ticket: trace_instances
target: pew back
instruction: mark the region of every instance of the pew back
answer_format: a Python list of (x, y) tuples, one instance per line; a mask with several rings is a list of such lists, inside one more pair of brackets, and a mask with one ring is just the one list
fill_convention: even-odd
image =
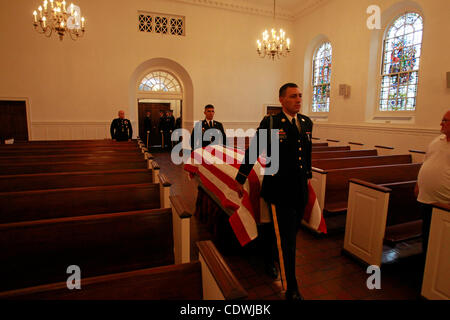
[(160, 184), (145, 183), (142, 184), (102, 186), (98, 187), (66, 188), (60, 189), (11, 192), (4, 192), (0, 193), (0, 223), (4, 223), (66, 217), (128, 211), (160, 208)]
[(20, 288), (55, 282), (64, 281), (69, 277), (65, 270), (71, 265), (76, 265), (80, 267), (83, 278), (105, 274), (169, 264), (174, 262), (172, 231), (172, 214), (171, 209), (153, 209), (155, 210), (136, 211), (55, 219), (22, 222), (18, 223), (0, 224), (0, 267), (2, 278), (0, 285), (0, 291)]
[(401, 181), (410, 181), (415, 179), (422, 164), (414, 163), (409, 163), (407, 164), (401, 164), (378, 166), (369, 167), (349, 168), (327, 170), (326, 177), (326, 186), (324, 206), (324, 213), (341, 212), (346, 210), (349, 190), (349, 179), (354, 178), (364, 180), (376, 184), (389, 183)]
[(346, 151), (350, 150), (350, 146), (313, 146), (312, 148), (312, 152), (316, 152), (333, 151)]
[(105, 162), (93, 161), (74, 161), (54, 162), (56, 163), (48, 162), (24, 163), (0, 164), (0, 172), (4, 175), (27, 174), (41, 173), (64, 172), (89, 171), (99, 171), (125, 169), (143, 169), (147, 168), (147, 163), (142, 159), (123, 162), (118, 160)]
[(373, 149), (368, 149), (370, 150), (355, 150), (333, 151), (322, 151), (318, 152), (314, 150), (313, 149), (312, 155), (312, 159), (322, 159), (341, 158), (356, 157), (373, 156), (377, 156), (377, 150)]
[(312, 160), (312, 166), (317, 168), (324, 169), (336, 169), (343, 168), (360, 167), (375, 166), (393, 164), (408, 163), (412, 163), (412, 156), (408, 154), (406, 155), (378, 156), (359, 157), (343, 158), (321, 159), (316, 159)]
[(90, 187), (125, 184), (136, 184), (152, 182), (152, 171), (147, 169), (126, 169), (122, 170), (97, 171), (71, 172), (47, 173), (34, 174), (10, 175), (0, 176), (0, 192), (26, 191), (29, 190), (43, 190), (65, 188)]

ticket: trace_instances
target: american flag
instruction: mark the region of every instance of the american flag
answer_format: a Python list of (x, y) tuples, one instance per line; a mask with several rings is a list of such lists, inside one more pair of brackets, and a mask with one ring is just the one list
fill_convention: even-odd
[[(259, 196), (263, 178), (264, 178), (264, 158), (260, 157), (255, 164), (244, 185), (244, 194), (242, 198), (239, 198), (236, 188), (236, 183), (235, 178), (246, 153), (242, 150), (216, 145), (211, 145), (203, 149), (199, 148), (192, 152), (190, 162), (184, 165), (184, 169), (189, 173), (191, 177), (197, 176), (205, 188), (215, 195), (220, 202), (222, 207), (232, 213), (229, 219), (230, 224), (237, 238), (243, 247), (258, 236), (257, 229), (257, 224), (271, 221), (267, 206), (263, 199)], [(309, 200), (303, 218), (302, 223), (315, 231), (326, 233), (326, 227), (324, 219), (313, 189), (308, 182), (309, 192)]]

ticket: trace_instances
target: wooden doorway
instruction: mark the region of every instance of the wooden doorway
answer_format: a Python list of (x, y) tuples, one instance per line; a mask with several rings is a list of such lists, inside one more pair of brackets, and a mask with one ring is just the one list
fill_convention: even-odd
[(0, 143), (4, 143), (5, 140), (10, 139), (14, 139), (14, 142), (25, 142), (29, 140), (27, 121), (26, 105), (26, 101), (0, 101)]
[(139, 135), (144, 142), (146, 134), (144, 131), (144, 119), (148, 110), (151, 114), (151, 129), (149, 146), (161, 146), (161, 137), (158, 131), (158, 125), (160, 117), (159, 111), (162, 110), (166, 111), (170, 110), (170, 103), (156, 103), (138, 102), (138, 113), (139, 131)]
[(266, 115), (275, 115), (281, 112), (282, 111), (282, 107), (278, 106), (267, 106), (266, 109)]

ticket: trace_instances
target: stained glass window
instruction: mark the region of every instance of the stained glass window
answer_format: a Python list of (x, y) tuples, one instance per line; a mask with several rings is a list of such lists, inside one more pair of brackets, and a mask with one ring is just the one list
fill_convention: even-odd
[(312, 112), (329, 112), (330, 98), (330, 82), (331, 76), (332, 54), (332, 45), (328, 42), (321, 45), (317, 50), (314, 56), (313, 61), (313, 91)]
[(178, 81), (170, 74), (166, 72), (162, 71), (155, 71), (146, 75), (141, 82), (139, 86), (139, 90), (142, 91), (165, 92), (170, 93), (181, 93), (181, 87)]
[(381, 85), (379, 111), (414, 111), (416, 106), (416, 100), (418, 81), (418, 74), (420, 62), (422, 37), (423, 31), (423, 19), (418, 13), (405, 13), (394, 21), (388, 30), (384, 42), (383, 62), (381, 73)]

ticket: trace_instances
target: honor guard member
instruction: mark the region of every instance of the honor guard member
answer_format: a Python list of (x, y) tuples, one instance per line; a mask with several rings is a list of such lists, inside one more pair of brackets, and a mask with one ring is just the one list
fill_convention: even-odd
[[(261, 195), (271, 209), (271, 204), (275, 205), (285, 269), (287, 287), (286, 300), (303, 300), (299, 292), (295, 271), (296, 236), (308, 199), (308, 181), (312, 176), (311, 166), (312, 136), (311, 136), (313, 124), (310, 118), (299, 113), (301, 107), (302, 95), (297, 85), (292, 83), (288, 83), (279, 88), (279, 100), (282, 106), (282, 112), (273, 116), (266, 116), (261, 122), (255, 136), (250, 143), (258, 149), (258, 156), (265, 151), (270, 158), (277, 157), (271, 153), (270, 129), (279, 129), (279, 169), (277, 173), (264, 176), (261, 189)], [(266, 254), (265, 260), (267, 272), (276, 277), (276, 271), (274, 264), (276, 257), (274, 248), (275, 236), (272, 226), (270, 229), (265, 228), (265, 232), (260, 235), (263, 249)], [(246, 150), (245, 157), (236, 176), (236, 187), (240, 198), (244, 193), (243, 185), (252, 169), (254, 163), (249, 163), (249, 150), (253, 150), (253, 146)], [(259, 140), (260, 129), (267, 129), (267, 150), (259, 150)]]
[(149, 111), (147, 111), (144, 120), (144, 136), (145, 136), (144, 140), (146, 144), (146, 145), (150, 146), (151, 145), (150, 143), (151, 125), (151, 112)]
[(166, 127), (165, 136), (166, 145), (168, 145), (172, 147), (171, 135), (175, 128), (175, 119), (173, 115), (173, 110), (170, 110), (166, 112), (166, 124), (165, 129)]
[(168, 143), (165, 140), (164, 132), (166, 131), (166, 124), (167, 124), (165, 112), (164, 110), (160, 110), (160, 116), (158, 124), (158, 132), (160, 133), (161, 141), (161, 148), (165, 148), (165, 145)]
[[(192, 150), (202, 147), (205, 147), (211, 144), (220, 145), (226, 145), (226, 135), (222, 123), (217, 121), (213, 120), (215, 112), (213, 105), (209, 104), (204, 107), (205, 119), (196, 123), (192, 132), (191, 137), (191, 146)], [(215, 142), (215, 137), (212, 137), (206, 141), (204, 141), (203, 136), (208, 129), (215, 129), (217, 134), (222, 138)]]
[(132, 128), (131, 122), (127, 119), (124, 118), (125, 113), (122, 109), (118, 113), (119, 118), (114, 119), (111, 124), (110, 129), (111, 136), (113, 140), (118, 141), (131, 141), (133, 133)]

